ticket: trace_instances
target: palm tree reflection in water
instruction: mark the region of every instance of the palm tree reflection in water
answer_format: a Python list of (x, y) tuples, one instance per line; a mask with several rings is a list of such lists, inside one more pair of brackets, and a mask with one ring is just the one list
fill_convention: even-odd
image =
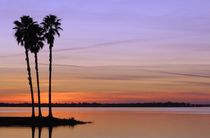
[[(49, 138), (52, 138), (52, 133), (53, 127), (51, 126), (48, 127), (49, 134)], [(41, 138), (42, 128), (43, 127), (38, 127), (38, 138)], [(32, 131), (32, 138), (35, 138), (35, 127), (31, 127)]]

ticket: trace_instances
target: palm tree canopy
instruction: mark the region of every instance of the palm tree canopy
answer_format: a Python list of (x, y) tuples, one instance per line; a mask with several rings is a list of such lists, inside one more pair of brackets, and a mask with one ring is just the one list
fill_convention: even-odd
[(43, 26), (43, 28), (45, 32), (44, 36), (47, 41), (48, 44), (50, 44), (50, 46), (53, 46), (54, 40), (54, 36), (56, 35), (60, 36), (60, 35), (59, 31), (62, 30), (64, 30), (59, 26), (61, 26), (61, 22), (60, 24), (61, 19), (59, 19), (54, 15), (49, 15), (44, 18), (42, 23), (41, 23)]
[(17, 41), (19, 45), (25, 46), (26, 49), (30, 49), (32, 51), (30, 52), (35, 52), (37, 53), (42, 48), (44, 44), (43, 43), (43, 29), (35, 22), (33, 20), (30, 16), (22, 16), (20, 21), (14, 21), (15, 26), (16, 27), (12, 28), (16, 30), (15, 35)]
[(34, 24), (30, 26), (29, 29), (30, 30), (31, 30), (30, 32), (30, 36), (32, 40), (31, 43), (32, 41), (31, 45), (32, 44), (30, 47), (30, 51), (33, 53), (38, 53), (40, 49), (42, 49), (44, 45), (43, 40), (44, 42), (43, 31), (42, 26), (41, 28), (38, 24)]
[(16, 31), (15, 34), (14, 34), (19, 45), (20, 44), (22, 47), (23, 45), (26, 49), (30, 49), (30, 46), (36, 41), (32, 39), (32, 34), (34, 34), (33, 32), (33, 28), (32, 26), (37, 24), (37, 23), (33, 21), (33, 19), (29, 16), (22, 16), (18, 22), (18, 20), (14, 21), (15, 27), (13, 29)]

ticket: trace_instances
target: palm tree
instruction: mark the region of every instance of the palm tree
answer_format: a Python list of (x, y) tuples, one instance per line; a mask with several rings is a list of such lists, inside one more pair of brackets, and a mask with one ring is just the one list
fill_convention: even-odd
[(16, 31), (15, 34), (14, 34), (19, 45), (24, 46), (25, 50), (26, 60), (25, 58), (27, 65), (28, 77), (30, 88), (31, 93), (32, 107), (32, 117), (35, 117), (34, 104), (34, 99), (33, 90), (31, 74), (30, 64), (29, 59), (28, 52), (32, 43), (33, 40), (30, 38), (30, 34), (32, 31), (33, 30), (29, 29), (31, 25), (35, 24), (35, 23), (31, 17), (29, 16), (22, 16), (18, 22), (18, 20), (14, 21), (15, 27), (13, 29)]
[(62, 30), (60, 21), (62, 20), (60, 19), (59, 19), (54, 15), (49, 15), (47, 16), (43, 19), (43, 20), (42, 24), (45, 32), (44, 36), (47, 41), (47, 42), (49, 45), (50, 52), (49, 55), (49, 117), (52, 117), (52, 113), (51, 100), (51, 79), (52, 75), (51, 77), (52, 67), (52, 48), (54, 45), (54, 38), (56, 34), (59, 36), (60, 36), (60, 35), (59, 31)]
[(37, 24), (35, 24), (31, 26), (31, 29), (34, 31), (30, 34), (31, 38), (31, 39), (35, 40), (33, 41), (33, 45), (31, 45), (30, 50), (33, 54), (34, 52), (35, 62), (35, 66), (36, 74), (37, 82), (38, 98), (38, 103), (39, 115), (40, 119), (42, 117), (41, 108), (41, 101), (40, 94), (39, 79), (38, 63), (38, 59), (37, 55), (41, 48), (42, 49), (44, 45), (43, 40), (45, 39), (42, 37), (43, 31), (43, 29)]

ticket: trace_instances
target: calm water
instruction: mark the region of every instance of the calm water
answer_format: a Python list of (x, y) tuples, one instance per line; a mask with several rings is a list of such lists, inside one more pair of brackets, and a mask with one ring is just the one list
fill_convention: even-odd
[[(66, 118), (73, 117), (76, 119), (83, 121), (91, 121), (95, 123), (83, 125), (78, 125), (74, 127), (54, 127), (52, 130), (52, 138), (210, 138), (210, 108), (53, 108), (54, 116), (59, 117)], [(0, 138), (32, 138), (32, 128), (28, 127), (0, 127)], [(0, 108), (0, 116), (30, 116), (31, 108)], [(41, 138), (49, 138), (49, 128), (42, 128), (41, 133)], [(34, 138), (38, 138), (39, 129), (36, 127)], [(43, 114), (47, 116), (47, 110), (48, 109), (44, 108)]]

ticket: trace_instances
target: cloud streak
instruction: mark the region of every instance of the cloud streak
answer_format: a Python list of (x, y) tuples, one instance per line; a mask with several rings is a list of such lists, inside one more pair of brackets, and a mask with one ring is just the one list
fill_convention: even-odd
[(100, 43), (93, 45), (81, 47), (66, 48), (64, 49), (55, 49), (54, 52), (61, 52), (66, 51), (79, 50), (83, 50), (87, 49), (96, 48), (110, 46), (121, 44), (127, 44), (132, 43), (146, 41), (142, 39), (131, 39), (129, 40), (124, 40), (116, 41), (112, 41), (108, 42)]
[[(151, 69), (145, 69), (144, 67), (138, 66), (121, 66), (120, 68), (122, 69), (124, 67), (130, 67), (134, 68), (133, 67), (139, 70), (150, 72), (165, 74), (179, 76), (191, 77), (198, 78), (205, 78), (210, 79), (210, 75), (193, 74), (189, 73), (181, 73), (175, 72), (163, 71)], [(108, 80), (109, 79), (114, 80), (118, 78), (119, 78), (120, 79), (118, 80), (126, 79), (126, 78), (130, 80), (135, 79), (133, 80), (143, 78), (145, 77), (142, 75), (122, 75), (119, 77), (119, 76), (117, 77), (116, 75), (117, 78), (114, 78), (114, 76), (110, 77), (106, 76), (107, 77), (104, 77), (104, 79)], [(64, 64), (53, 64), (54, 66), (63, 67), (69, 67), (78, 68), (86, 70), (89, 68), (96, 68), (98, 67), (85, 66), (87, 67), (83, 66), (72, 65)], [(98, 79), (101, 77), (90, 77), (93, 79)], [(110, 67), (114, 67), (112, 66), (103, 66), (103, 68)], [(47, 65), (49, 64), (42, 63), (40, 65)], [(102, 76), (101, 80), (103, 78), (103, 77)], [(99, 68), (98, 70), (100, 70)]]
[[(69, 51), (82, 50), (95, 48), (104, 47), (112, 46), (122, 44), (127, 44), (139, 42), (145, 41), (147, 40), (139, 39), (130, 39), (126, 40), (122, 40), (114, 41), (110, 41), (102, 43), (99, 43), (94, 45), (79, 47), (66, 48), (62, 49), (54, 49), (53, 52), (62, 52)], [(14, 57), (23, 55), (23, 53), (16, 53), (14, 54), (4, 55), (0, 55), (1, 58)], [(45, 51), (42, 52), (49, 52), (45, 50)]]
[(159, 73), (172, 75), (183, 76), (190, 77), (203, 78), (210, 78), (210, 76), (208, 75), (193, 74), (187, 73), (181, 73), (173, 72), (161, 71), (155, 70), (143, 69), (146, 71), (158, 72)]

